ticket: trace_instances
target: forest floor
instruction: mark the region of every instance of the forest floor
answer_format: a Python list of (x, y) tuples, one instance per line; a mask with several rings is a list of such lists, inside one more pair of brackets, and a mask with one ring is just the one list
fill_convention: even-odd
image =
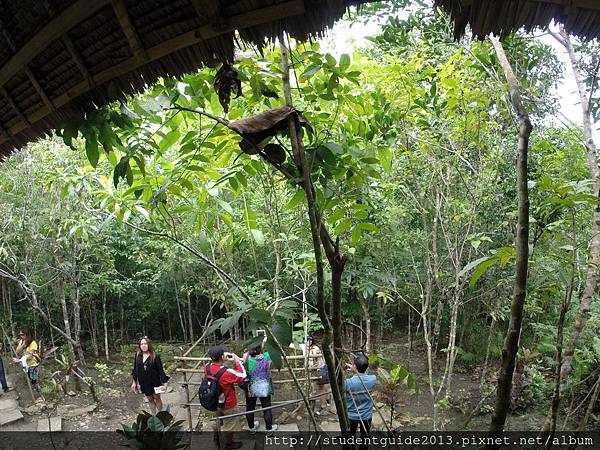
[[(77, 390), (72, 380), (68, 384), (68, 394), (46, 391), (45, 402), (32, 402), (23, 373), (16, 366), (7, 364), (9, 381), (16, 392), (11, 393), (18, 401), (24, 418), (18, 422), (0, 427), (1, 431), (37, 431), (39, 421), (48, 417), (62, 416), (62, 431), (82, 430), (99, 431), (113, 431), (121, 428), (121, 423), (132, 424), (140, 410), (148, 410), (144, 397), (130, 392), (130, 355), (114, 355), (108, 363), (102, 359), (88, 359), (85, 374), (94, 379), (99, 403), (95, 402), (85, 384), (81, 383), (81, 391)], [(419, 385), (419, 394), (402, 393), (395, 407), (393, 426), (405, 430), (433, 430), (433, 401), (429, 390), (425, 348), (415, 344), (409, 353), (406, 341), (397, 337), (383, 347), (381, 353), (412, 371)], [(458, 366), (452, 382), (453, 390), (452, 400), (440, 409), (440, 422), (446, 430), (461, 430), (472, 409), (479, 403), (479, 371), (477, 367), (467, 370)], [(169, 384), (169, 393), (163, 395), (163, 402), (170, 405), (171, 411), (176, 418), (187, 421), (187, 411), (179, 405), (185, 401), (185, 394), (180, 375), (174, 374), (175, 363), (166, 356), (168, 352), (163, 351), (162, 355), (167, 371), (172, 378)], [(534, 405), (520, 414), (513, 414), (508, 421), (507, 429), (539, 429), (544, 417), (542, 407)], [(308, 419), (303, 407), (291, 414), (291, 408), (274, 409), (275, 422), (281, 424), (296, 424), (300, 430), (308, 429)], [(490, 422), (490, 411), (495, 395), (491, 395), (481, 413), (472, 417), (467, 430), (486, 430)], [(299, 398), (293, 383), (277, 385), (273, 401), (278, 401)], [(327, 430), (335, 431), (337, 419), (332, 408), (320, 420)], [(207, 415), (196, 408), (193, 413), (196, 429), (208, 429)], [(46, 360), (44, 364), (42, 378), (48, 383), (48, 375), (58, 368), (54, 360)], [(439, 380), (443, 372), (445, 358), (442, 353), (436, 363), (435, 379)], [(390, 414), (390, 408), (377, 400), (377, 402), (387, 419)], [(374, 414), (374, 427), (383, 429), (380, 418)], [(290, 377), (284, 370), (274, 376), (275, 380)], [(493, 366), (487, 378), (493, 380), (495, 374)], [(243, 395), (238, 388), (238, 401), (244, 403)], [(262, 414), (258, 413), (256, 418), (262, 422)], [(192, 386), (191, 392), (196, 393), (196, 387)]]

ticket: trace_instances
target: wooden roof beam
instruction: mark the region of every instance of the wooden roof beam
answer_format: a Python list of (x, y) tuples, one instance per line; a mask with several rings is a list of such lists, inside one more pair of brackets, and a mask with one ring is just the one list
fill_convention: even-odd
[(50, 99), (47, 95), (30, 68), (26, 66), (25, 68), (25, 72), (36, 91), (46, 106), (52, 111), (56, 109), (54, 105)]
[(123, 0), (111, 0), (112, 7), (129, 44), (135, 57), (144, 61), (148, 59), (148, 56), (136, 31)]
[(29, 125), (31, 123), (27, 117), (26, 117), (18, 106), (3, 86), (0, 86), (0, 92), (7, 100), (12, 108), (17, 114), (21, 119), (23, 125), (21, 126), (25, 127)]
[(95, 86), (95, 83), (91, 75), (84, 62), (71, 39), (68, 34), (65, 34), (62, 39), (63, 43), (67, 49), (72, 59), (76, 64), (79, 70), (87, 82), (89, 87), (91, 88)]
[(600, 2), (597, 0), (528, 0), (537, 3), (549, 3), (559, 5), (566, 7), (570, 7), (586, 9), (595, 10), (600, 11)]
[(109, 4), (110, 0), (96, 0), (92, 2), (85, 0), (78, 0), (50, 22), (23, 46), (0, 70), (0, 86), (2, 86), (9, 80), (22, 70), (34, 57), (47, 48), (50, 44), (58, 39), (72, 28), (91, 16), (104, 7)]
[[(199, 43), (203, 40), (215, 37), (239, 29), (256, 26), (266, 23), (301, 15), (305, 13), (304, 0), (289, 0), (289, 1), (227, 18), (227, 28), (222, 30), (215, 30), (211, 24), (207, 24), (194, 31), (188, 32), (152, 47), (146, 50), (150, 61), (154, 61), (174, 52)], [(136, 69), (145, 64), (136, 58), (132, 58), (92, 76), (95, 83), (99, 85)], [(74, 86), (65, 93), (57, 97), (52, 101), (57, 109), (91, 90), (88, 83), (84, 81)], [(45, 106), (33, 113), (26, 119), (12, 126), (9, 131), (14, 136), (26, 128), (29, 124), (26, 120), (34, 123), (48, 115), (51, 111)], [(0, 145), (7, 140), (0, 137)]]
[(6, 139), (10, 139), (12, 138), (8, 131), (0, 122), (0, 136), (4, 136)]

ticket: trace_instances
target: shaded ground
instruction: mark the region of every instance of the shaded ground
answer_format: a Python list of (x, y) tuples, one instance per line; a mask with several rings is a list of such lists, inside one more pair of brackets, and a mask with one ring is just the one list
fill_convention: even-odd
[[(62, 430), (97, 430), (112, 431), (121, 428), (121, 423), (131, 424), (140, 410), (147, 409), (144, 397), (130, 392), (130, 355), (117, 355), (108, 363), (102, 359), (88, 361), (85, 374), (95, 380), (99, 403), (95, 403), (87, 387), (82, 382), (81, 391), (76, 391), (75, 384), (71, 381), (68, 386), (70, 395), (45, 390), (46, 403), (32, 403), (23, 374), (14, 366), (8, 367), (9, 380), (16, 391), (10, 394), (17, 397), (24, 416), (23, 420), (0, 428), (3, 431), (23, 431), (36, 430), (40, 419), (58, 415), (63, 417)], [(404, 339), (397, 337), (383, 346), (380, 353), (410, 369), (414, 373), (421, 391), (418, 395), (401, 394), (394, 416), (394, 426), (406, 430), (431, 430), (433, 425), (433, 401), (429, 392), (425, 347), (416, 344), (410, 353)], [(458, 372), (454, 375), (452, 402), (440, 410), (440, 418), (445, 430), (461, 430), (469, 413), (479, 401), (479, 374), (477, 370), (463, 371), (459, 365)], [(172, 413), (179, 419), (187, 421), (187, 410), (179, 406), (186, 401), (180, 375), (174, 373), (175, 365), (168, 357), (173, 352), (163, 351), (162, 357), (171, 379), (169, 386), (170, 392), (163, 397), (164, 404), (170, 404)], [(309, 423), (303, 406), (292, 414), (295, 407), (288, 407), (274, 410), (275, 422), (281, 424), (297, 424), (300, 430), (308, 429)], [(544, 413), (531, 408), (524, 414), (509, 417), (508, 429), (539, 429)], [(300, 398), (292, 382), (275, 385), (274, 402)], [(486, 430), (490, 422), (489, 412), (473, 416), (467, 429), (474, 430)], [(208, 415), (198, 407), (193, 412), (193, 420), (198, 429), (209, 429)], [(46, 386), (50, 386), (48, 379), (50, 373), (60, 367), (55, 361), (46, 360), (42, 371)], [(320, 423), (335, 430), (337, 420), (333, 410), (319, 418)], [(440, 377), (443, 370), (444, 354), (437, 361), (436, 379)], [(275, 379), (290, 379), (288, 372), (283, 371), (275, 375)], [(389, 419), (389, 407), (378, 401), (385, 415)], [(238, 402), (244, 402), (242, 391), (238, 390)], [(382, 429), (380, 417), (373, 421)], [(198, 386), (190, 386), (193, 396)], [(255, 417), (262, 422), (262, 412)], [(495, 374), (492, 368), (489, 377), (493, 379)], [(193, 381), (199, 381), (199, 376), (195, 376)], [(493, 394), (488, 402), (493, 402)]]

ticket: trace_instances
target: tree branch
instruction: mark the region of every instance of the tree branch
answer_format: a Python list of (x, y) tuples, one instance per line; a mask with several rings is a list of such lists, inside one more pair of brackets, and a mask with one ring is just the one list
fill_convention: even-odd
[(174, 237), (167, 233), (150, 230), (141, 227), (126, 221), (122, 221), (128, 226), (134, 229), (151, 235), (168, 239), (187, 250), (230, 282), (242, 295), (248, 302), (252, 303), (252, 300), (249, 296), (230, 275), (203, 255), (184, 242)]

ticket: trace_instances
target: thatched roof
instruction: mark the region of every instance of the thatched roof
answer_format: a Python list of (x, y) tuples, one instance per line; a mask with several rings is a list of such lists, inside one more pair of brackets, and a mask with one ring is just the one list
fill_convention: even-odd
[(275, 38), (283, 28), (294, 38), (305, 41), (309, 36), (319, 36), (345, 13), (347, 7), (363, 4), (371, 0), (4, 0), (0, 10), (0, 157), (14, 149), (45, 134), (65, 119), (92, 105), (100, 106), (132, 93), (141, 91), (162, 76), (178, 76), (202, 66), (233, 61), (236, 29), (242, 41), (261, 47), (267, 39)]
[(465, 32), (466, 26), (469, 25), (474, 36), (481, 38), (491, 34), (504, 36), (523, 27), (529, 31), (537, 27), (547, 27), (553, 19), (564, 25), (566, 30), (571, 34), (586, 39), (592, 39), (600, 37), (600, 0), (434, 0), (435, 4), (451, 16), (454, 26), (455, 38), (461, 37)]

